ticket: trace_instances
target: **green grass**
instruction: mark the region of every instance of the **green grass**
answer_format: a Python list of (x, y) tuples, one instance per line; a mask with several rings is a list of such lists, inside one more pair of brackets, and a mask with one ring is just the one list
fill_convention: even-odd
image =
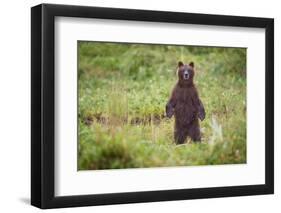
[[(172, 166), (207, 165), (246, 163), (246, 49), (240, 48), (222, 48), (155, 45), (123, 44), (88, 42), (78, 42), (79, 66), (78, 74), (79, 78), (79, 137), (78, 166), (80, 170), (97, 169), (109, 169)], [(206, 111), (206, 118), (201, 124), (201, 129), (203, 136), (201, 144), (195, 144), (188, 140), (185, 145), (175, 145), (173, 139), (173, 126), (174, 120), (165, 118), (164, 111), (172, 88), (177, 81), (176, 66), (179, 59), (187, 63), (194, 60), (196, 68), (195, 82)]]

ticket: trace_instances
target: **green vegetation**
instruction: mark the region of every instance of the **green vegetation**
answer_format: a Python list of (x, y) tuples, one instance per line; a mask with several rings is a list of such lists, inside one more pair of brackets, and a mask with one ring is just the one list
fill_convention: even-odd
[[(153, 45), (127, 44), (88, 42), (78, 42), (79, 84), (79, 110), (78, 114), (79, 128), (78, 169), (81, 170), (173, 166), (228, 164), (245, 163), (246, 159), (246, 49), (240, 48), (223, 48)], [(167, 119), (164, 115), (165, 107), (172, 89), (177, 80), (176, 67), (179, 59), (186, 63), (194, 60), (196, 69), (195, 82), (206, 111), (206, 119), (201, 123), (202, 143), (192, 143), (189, 139), (185, 145), (175, 145), (173, 141), (173, 119)]]

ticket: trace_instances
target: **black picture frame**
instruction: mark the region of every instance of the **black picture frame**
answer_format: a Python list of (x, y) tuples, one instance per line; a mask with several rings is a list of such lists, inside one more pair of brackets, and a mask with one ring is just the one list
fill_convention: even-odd
[[(269, 18), (263, 18), (217, 15), (139, 10), (106, 8), (98, 7), (76, 6), (46, 4), (42, 4), (31, 8), (31, 204), (37, 207), (45, 209), (48, 208), (71, 207), (97, 205), (130, 203), (162, 201), (204, 198), (215, 198), (220, 197), (270, 194), (274, 193), (274, 20)], [(54, 165), (55, 112), (54, 57), (54, 21), (57, 16), (69, 17), (92, 18), (153, 22), (229, 26), (257, 28), (264, 28), (266, 33), (265, 63), (265, 70), (266, 74), (265, 83), (266, 96), (265, 141), (265, 184), (257, 185), (235, 186), (231, 186), (207, 188), (154, 191), (120, 193), (64, 196), (56, 197), (54, 194), (55, 184), (54, 180), (55, 176)]]

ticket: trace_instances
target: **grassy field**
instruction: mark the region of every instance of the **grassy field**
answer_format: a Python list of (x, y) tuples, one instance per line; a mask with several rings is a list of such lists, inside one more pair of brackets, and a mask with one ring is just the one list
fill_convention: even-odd
[[(128, 44), (85, 42), (78, 42), (79, 112), (78, 111), (79, 128), (78, 169), (83, 170), (173, 166), (206, 165), (246, 163), (246, 49), (240, 48), (222, 48)], [(186, 62), (194, 61), (196, 67), (195, 82), (206, 111), (206, 119), (201, 123), (202, 143), (196, 145), (190, 141), (183, 145), (175, 145), (173, 139), (174, 119), (167, 119), (164, 115), (165, 107), (172, 89), (177, 80), (176, 67), (179, 60)]]

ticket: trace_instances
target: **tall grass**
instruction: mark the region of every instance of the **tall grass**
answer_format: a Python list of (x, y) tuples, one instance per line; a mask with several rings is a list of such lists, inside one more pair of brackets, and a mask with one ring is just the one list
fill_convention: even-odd
[[(154, 45), (124, 44), (89, 42), (79, 42), (78, 48), (79, 60), (79, 115), (79, 136), (78, 165), (80, 170), (91, 169), (107, 169), (170, 166), (206, 165), (246, 163), (246, 49), (240, 48), (222, 48)], [(165, 106), (173, 86), (177, 82), (176, 67), (178, 59), (187, 62), (194, 61), (196, 68), (195, 82), (199, 91), (200, 97), (205, 107), (207, 115), (205, 120), (201, 124), (201, 129), (203, 136), (201, 144), (194, 144), (188, 140), (186, 144), (178, 146), (173, 143), (173, 126), (174, 120), (165, 118), (164, 113)]]

